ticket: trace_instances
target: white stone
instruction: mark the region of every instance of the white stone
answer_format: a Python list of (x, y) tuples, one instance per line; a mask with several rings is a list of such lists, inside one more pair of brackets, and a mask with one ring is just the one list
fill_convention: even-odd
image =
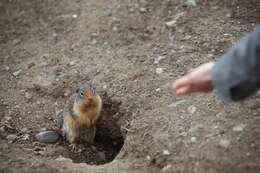
[(236, 126), (235, 126), (231, 129), (235, 132), (239, 132), (243, 131), (246, 126), (247, 125), (241, 124)]
[(159, 92), (162, 90), (159, 88), (158, 88), (154, 91)]
[(164, 72), (163, 68), (156, 68), (156, 73), (159, 74), (163, 73)]
[(195, 137), (191, 137), (190, 141), (191, 139), (191, 143), (196, 143), (197, 142), (197, 138)]
[(163, 167), (161, 171), (163, 172), (167, 172), (167, 171), (171, 170), (172, 166), (170, 163), (169, 165), (167, 165), (164, 167)]
[(222, 139), (219, 143), (220, 146), (224, 148), (228, 148), (230, 145), (230, 141), (225, 139)]
[(167, 156), (171, 155), (171, 152), (167, 150), (163, 150), (163, 155)]

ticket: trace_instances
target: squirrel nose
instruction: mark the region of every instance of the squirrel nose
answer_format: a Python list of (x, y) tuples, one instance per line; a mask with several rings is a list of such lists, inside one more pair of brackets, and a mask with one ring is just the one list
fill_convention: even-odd
[(92, 98), (88, 98), (89, 102), (93, 102), (95, 100)]

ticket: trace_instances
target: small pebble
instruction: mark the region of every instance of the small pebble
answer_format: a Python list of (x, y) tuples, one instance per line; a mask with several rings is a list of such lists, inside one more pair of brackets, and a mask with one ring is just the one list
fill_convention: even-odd
[(148, 154), (146, 157), (147, 160), (151, 160), (151, 158)]
[(164, 72), (163, 68), (156, 68), (156, 73), (159, 74), (163, 73)]
[(171, 28), (175, 27), (176, 20), (174, 20), (172, 21), (166, 22), (165, 26), (166, 24), (166, 27)]
[(4, 119), (8, 121), (9, 121), (13, 118), (10, 116), (5, 116), (5, 118)]
[(141, 13), (143, 13), (147, 12), (147, 9), (145, 8), (141, 8), (139, 9)]
[(12, 141), (16, 139), (17, 137), (17, 135), (11, 134), (7, 136), (6, 139), (10, 141)]
[(105, 161), (106, 160), (106, 156), (105, 156), (104, 152), (98, 152), (99, 159), (100, 157), (101, 159), (101, 160)]
[(164, 172), (166, 172), (172, 169), (172, 165), (170, 164), (165, 166), (164, 166), (161, 171)]
[(237, 126), (236, 126), (231, 129), (235, 132), (242, 132), (246, 126), (247, 125), (242, 124)]
[(70, 61), (69, 64), (71, 66), (73, 66), (77, 63), (74, 61)]
[(171, 155), (171, 152), (167, 150), (163, 150), (163, 154), (164, 156), (168, 156)]
[(186, 102), (186, 100), (181, 100), (177, 101), (167, 106), (170, 108), (177, 107), (177, 106)]
[(162, 90), (159, 88), (158, 88), (154, 91), (159, 92)]
[(74, 15), (71, 17), (76, 18), (79, 16), (77, 14), (72, 14)]
[(27, 92), (25, 94), (25, 98), (30, 99), (32, 98), (32, 95)]
[(185, 3), (187, 6), (196, 7), (197, 5), (195, 0), (187, 0)]
[(0, 128), (0, 132), (3, 132), (1, 133), (5, 132), (5, 127), (3, 126), (1, 127)]
[(196, 112), (197, 108), (194, 106), (192, 105), (187, 108), (188, 112), (188, 113), (192, 114)]
[(160, 56), (154, 59), (154, 63), (156, 64), (161, 63), (159, 62), (167, 57), (164, 56)]
[(72, 162), (72, 160), (71, 159), (60, 156), (54, 160), (57, 160), (55, 161), (64, 162)]
[(175, 35), (169, 35), (169, 40), (174, 41), (176, 39)]
[(25, 134), (22, 138), (21, 140), (26, 140), (24, 141), (29, 140), (29, 134)]
[(26, 127), (25, 127), (21, 129), (22, 134), (23, 133), (28, 131), (29, 129)]
[(191, 143), (196, 143), (197, 142), (197, 138), (195, 137), (191, 137), (190, 141), (191, 139)]
[(222, 139), (219, 143), (220, 146), (224, 148), (228, 148), (230, 145), (230, 141), (225, 139)]
[(18, 71), (12, 73), (13, 76), (16, 77), (22, 72), (22, 70), (18, 70)]
[(60, 136), (59, 134), (53, 131), (43, 131), (45, 132), (41, 132), (35, 135), (36, 139), (40, 142), (45, 143), (53, 143), (57, 142)]
[(92, 40), (91, 44), (94, 45), (98, 44), (97, 43), (97, 40), (95, 39), (93, 40)]
[(184, 37), (184, 40), (189, 40), (193, 37), (189, 35), (188, 35)]
[(133, 7), (132, 9), (131, 7), (129, 10), (130, 13), (133, 13), (134, 11)]

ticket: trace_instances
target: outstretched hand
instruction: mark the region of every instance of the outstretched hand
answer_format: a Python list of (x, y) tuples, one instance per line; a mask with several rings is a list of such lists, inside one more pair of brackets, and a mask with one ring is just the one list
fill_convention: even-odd
[(184, 76), (174, 82), (172, 86), (177, 96), (186, 95), (195, 92), (210, 92), (213, 90), (212, 77), (212, 71), (214, 64), (214, 62), (210, 62), (202, 65), (196, 68), (191, 72)]

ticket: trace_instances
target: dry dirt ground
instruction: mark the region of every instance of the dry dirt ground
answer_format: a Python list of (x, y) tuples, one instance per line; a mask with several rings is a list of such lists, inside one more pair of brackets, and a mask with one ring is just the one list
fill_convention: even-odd
[[(230, 173), (260, 172), (260, 93), (257, 93), (248, 100), (239, 103), (223, 104), (212, 94), (196, 94), (184, 97), (175, 97), (170, 84), (176, 79), (200, 64), (217, 59), (244, 34), (252, 29), (260, 18), (260, 4), (258, 0), (211, 0), (196, 0), (197, 5), (193, 7), (185, 5), (185, 1), (177, 0), (56, 0), (0, 0), (0, 7), (0, 90), (0, 172), (66, 172), (133, 173), (137, 172), (148, 173), (188, 173), (192, 172), (205, 173), (225, 172)], [(66, 143), (62, 140), (55, 144), (40, 144), (34, 137), (38, 132), (54, 128), (55, 112), (63, 108), (64, 103), (69, 96), (82, 83), (94, 83), (105, 102), (102, 117), (98, 123), (98, 130), (96, 138), (97, 148), (96, 153), (87, 148), (83, 153), (72, 153)], [(164, 25), (169, 21), (175, 21), (174, 27), (168, 28)]]

